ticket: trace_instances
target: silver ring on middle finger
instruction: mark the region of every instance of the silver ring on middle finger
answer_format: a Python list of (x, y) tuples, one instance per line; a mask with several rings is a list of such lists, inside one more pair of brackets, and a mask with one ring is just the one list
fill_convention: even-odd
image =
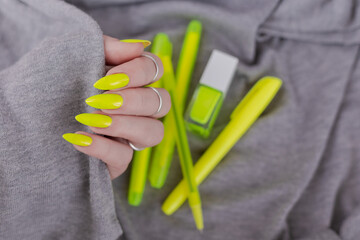
[(151, 89), (156, 93), (159, 99), (159, 106), (156, 112), (153, 114), (151, 115), (155, 115), (158, 114), (161, 110), (163, 103), (161, 95), (157, 89), (153, 87), (148, 87)]

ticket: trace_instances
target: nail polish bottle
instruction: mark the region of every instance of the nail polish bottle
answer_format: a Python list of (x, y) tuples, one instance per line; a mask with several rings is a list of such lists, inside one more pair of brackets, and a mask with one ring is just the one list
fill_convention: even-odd
[(217, 50), (213, 50), (209, 60), (206, 66), (199, 83), (193, 95), (185, 115), (186, 126), (189, 131), (205, 138), (209, 136), (217, 117), (227, 93), (238, 63), (238, 59), (235, 57)]

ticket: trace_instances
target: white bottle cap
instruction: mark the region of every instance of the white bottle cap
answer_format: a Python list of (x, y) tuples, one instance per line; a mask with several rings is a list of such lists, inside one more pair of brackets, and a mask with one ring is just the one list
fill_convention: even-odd
[(208, 86), (223, 92), (224, 98), (230, 86), (233, 77), (236, 71), (238, 60), (236, 57), (230, 55), (215, 49), (212, 52), (208, 62), (202, 75), (200, 81), (200, 83)]

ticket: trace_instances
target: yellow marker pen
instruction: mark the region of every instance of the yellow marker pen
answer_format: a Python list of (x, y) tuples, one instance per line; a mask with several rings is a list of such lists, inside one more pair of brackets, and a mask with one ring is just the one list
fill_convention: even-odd
[[(176, 132), (175, 134), (176, 138), (176, 142), (178, 150), (182, 172), (184, 177), (184, 189), (187, 193), (188, 198), (189, 202), (196, 225), (199, 230), (203, 229), (203, 220), (200, 196), (195, 180), (193, 169), (193, 164), (190, 150), (186, 134), (185, 123), (178, 105), (178, 102), (176, 102), (176, 89), (175, 78), (172, 65), (171, 58), (167, 57), (170, 55), (165, 52), (164, 54), (159, 56), (162, 61), (164, 67), (163, 82), (166, 89), (168, 89), (172, 102), (172, 107), (169, 113), (170, 116), (173, 120)], [(165, 49), (171, 50), (172, 48), (171, 42), (167, 42), (168, 46)]]
[[(194, 167), (195, 179), (197, 185), (201, 184), (204, 180), (236, 143), (246, 132), (270, 103), (282, 85), (282, 81), (277, 77), (267, 77), (261, 78), (238, 105), (233, 112), (229, 123), (210, 146), (197, 162)], [(187, 197), (186, 183), (182, 180), (170, 194), (167, 198), (162, 206), (162, 210), (168, 215), (172, 214), (183, 204)]]
[[(151, 156), (152, 148), (146, 148), (141, 151), (135, 151), (133, 156), (131, 169), (129, 186), (128, 195), (128, 203), (133, 206), (139, 206), (142, 200), (147, 178), (148, 168)], [(162, 44), (161, 39), (155, 38), (153, 44), (151, 52), (155, 53), (158, 52)], [(152, 83), (150, 86), (158, 88), (161, 87), (161, 83), (162, 79), (161, 79), (156, 82)]]
[(131, 168), (129, 187), (128, 194), (128, 203), (133, 206), (139, 206), (142, 200), (146, 182), (146, 179), (149, 161), (151, 154), (151, 148), (146, 148), (140, 151), (135, 151), (133, 156)]
[[(165, 181), (164, 181), (167, 175), (167, 171), (170, 165), (170, 163), (173, 157), (175, 138), (174, 132), (175, 132), (174, 120), (170, 114), (165, 116), (163, 121), (164, 127), (164, 136), (162, 141), (158, 145), (154, 147), (153, 151), (152, 160), (150, 167), (149, 176), (149, 180), (152, 187), (157, 188), (161, 188)], [(155, 37), (155, 41), (153, 42), (159, 43), (153, 53), (160, 57), (161, 59), (165, 56), (170, 59), (172, 58), (172, 50), (169, 38), (165, 33), (158, 33)], [(169, 70), (164, 66), (164, 72)]]
[(178, 63), (176, 70), (176, 81), (177, 102), (179, 102), (179, 106), (182, 113), (184, 111), (188, 90), (191, 78), (196, 61), (199, 47), (202, 29), (201, 21), (196, 20), (192, 20), (188, 25), (181, 51)]
[[(196, 59), (200, 42), (202, 27), (201, 22), (193, 19), (188, 25), (181, 51), (176, 72), (176, 100), (178, 103), (181, 113), (184, 111), (188, 89)], [(153, 160), (150, 166), (149, 179), (152, 187), (156, 188), (160, 188), (164, 185), (173, 158), (173, 154), (175, 146), (175, 137), (173, 133), (175, 127), (169, 117), (165, 117), (164, 122), (165, 134), (162, 142), (153, 149)], [(161, 42), (165, 41), (169, 41), (168, 35), (160, 33), (155, 37), (161, 40)], [(168, 57), (171, 59), (171, 50), (166, 50), (162, 52), (167, 52)], [(159, 48), (168, 46), (165, 43)]]

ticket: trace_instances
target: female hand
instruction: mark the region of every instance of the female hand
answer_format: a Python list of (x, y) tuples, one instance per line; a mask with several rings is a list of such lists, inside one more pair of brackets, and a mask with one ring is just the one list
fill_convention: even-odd
[[(128, 142), (139, 148), (151, 147), (161, 142), (164, 130), (162, 122), (156, 119), (162, 117), (167, 114), (171, 106), (170, 97), (167, 91), (161, 88), (156, 88), (162, 99), (162, 105), (160, 110), (159, 108), (160, 100), (157, 92), (150, 88), (144, 86), (156, 81), (162, 76), (163, 68), (160, 59), (156, 56), (148, 52), (144, 53), (144, 47), (147, 42), (143, 41), (135, 43), (123, 42), (104, 35), (104, 44), (106, 64), (114, 66), (107, 73), (105, 77), (97, 81), (93, 86), (99, 89), (109, 90), (101, 94), (90, 97), (86, 100), (87, 104), (100, 110), (90, 113), (80, 114), (75, 117), (78, 121), (90, 127), (93, 132), (107, 136), (101, 136), (85, 132), (68, 133), (63, 135), (64, 139), (72, 143), (76, 149), (84, 153), (100, 159), (106, 163), (112, 180), (122, 174), (126, 169), (132, 158), (133, 151)], [(156, 74), (156, 66), (152, 59), (140, 55), (147, 54), (154, 59), (159, 67), (156, 79), (153, 78)]]

